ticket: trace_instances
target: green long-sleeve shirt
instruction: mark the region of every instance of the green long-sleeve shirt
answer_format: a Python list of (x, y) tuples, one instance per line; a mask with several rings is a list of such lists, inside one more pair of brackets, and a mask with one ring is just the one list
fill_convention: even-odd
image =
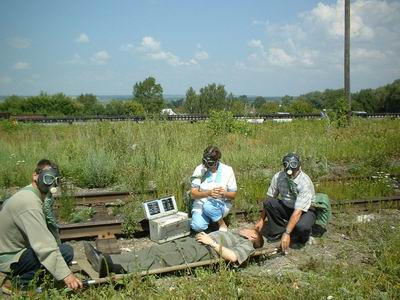
[(32, 248), (41, 263), (57, 280), (61, 280), (68, 276), (71, 272), (62, 256), (56, 241), (54, 237), (47, 226), (40, 197), (40, 192), (34, 188), (20, 190), (5, 202), (0, 213), (0, 271), (5, 272), (10, 272), (10, 265), (18, 260), (25, 249)]

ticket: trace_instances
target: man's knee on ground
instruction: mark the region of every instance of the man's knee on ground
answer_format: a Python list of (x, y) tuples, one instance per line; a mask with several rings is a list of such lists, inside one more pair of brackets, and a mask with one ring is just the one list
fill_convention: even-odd
[(61, 244), (59, 247), (61, 253), (63, 257), (67, 264), (69, 264), (72, 262), (74, 255), (74, 251), (72, 246), (68, 244)]
[(310, 236), (311, 232), (311, 227), (306, 224), (300, 224), (298, 223), (295, 228), (296, 233), (297, 237), (298, 238), (300, 242), (307, 242)]

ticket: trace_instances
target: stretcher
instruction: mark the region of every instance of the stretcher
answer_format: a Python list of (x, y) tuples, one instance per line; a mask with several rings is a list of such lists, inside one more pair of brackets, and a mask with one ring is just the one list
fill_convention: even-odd
[[(83, 271), (91, 277), (91, 279), (83, 280), (83, 285), (88, 286), (95, 285), (123, 280), (133, 276), (141, 276), (156, 275), (190, 269), (203, 266), (210, 266), (215, 265), (224, 261), (221, 257), (213, 259), (179, 265), (166, 267), (144, 271), (136, 273), (116, 274), (110, 274), (110, 276), (101, 278), (95, 278), (98, 274), (93, 270), (88, 262), (78, 261)], [(276, 255), (279, 251), (278, 244), (274, 243), (275, 244), (267, 244), (264, 248), (256, 249), (250, 257), (250, 259), (260, 257), (266, 258), (270, 258)]]

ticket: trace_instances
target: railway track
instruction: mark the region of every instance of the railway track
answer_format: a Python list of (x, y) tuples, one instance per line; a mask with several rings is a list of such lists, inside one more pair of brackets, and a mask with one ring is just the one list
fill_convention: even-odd
[[(3, 119), (8, 119), (20, 122), (49, 123), (73, 123), (110, 121), (114, 122), (121, 121), (125, 121), (142, 122), (146, 120), (146, 116), (126, 116), (122, 115), (108, 116), (79, 116), (54, 117), (27, 115), (23, 116), (13, 116), (3, 117)], [(286, 113), (282, 114), (249, 115), (234, 115), (236, 119), (250, 120), (261, 119), (265, 120), (278, 119), (317, 119), (321, 118), (321, 114), (317, 113), (309, 114), (295, 114)], [(209, 115), (161, 115), (158, 119), (168, 121), (203, 121), (208, 119)], [(353, 116), (356, 116), (366, 118), (383, 118), (387, 117), (392, 118), (400, 118), (400, 113), (364, 113), (366, 114), (353, 113)]]
[[(147, 190), (142, 192), (136, 191), (132, 192), (124, 191), (113, 192), (115, 191), (97, 192), (85, 192), (79, 193), (72, 195), (67, 195), (64, 197), (70, 197), (74, 199), (74, 204), (77, 206), (102, 206), (110, 203), (125, 202), (129, 199), (136, 195), (140, 194), (153, 195), (157, 192), (154, 188), (150, 190)], [(55, 200), (59, 199), (64, 196), (60, 195), (56, 195)], [(55, 201), (57, 209), (57, 201)]]
[[(92, 207), (108, 205), (117, 205), (125, 202), (130, 199), (136, 195), (140, 194), (151, 195), (155, 196), (157, 191), (155, 188), (142, 191), (135, 191), (131, 192), (125, 191), (120, 191), (116, 192), (112, 191), (100, 192), (83, 192), (72, 195), (67, 195), (66, 197), (74, 198), (74, 204), (77, 206), (88, 206)], [(384, 175), (378, 176), (373, 175), (367, 176), (349, 176), (345, 177), (323, 178), (318, 181), (314, 181), (315, 185), (330, 182), (334, 182), (358, 180), (376, 180), (386, 178), (396, 179), (400, 177), (400, 174), (388, 174)], [(62, 197), (62, 195), (55, 195), (56, 200)], [(55, 201), (56, 209), (59, 201)], [(169, 192), (164, 192), (167, 194)]]
[[(122, 234), (122, 219), (116, 219), (114, 220), (97, 221), (91, 222), (81, 223), (60, 225), (60, 235), (62, 240), (80, 239), (85, 238), (95, 237), (103, 235), (109, 235)], [(331, 203), (333, 211), (339, 211), (342, 209), (353, 209), (358, 211), (360, 210), (365, 211), (374, 208), (387, 208), (400, 209), (400, 195), (393, 195), (395, 196), (373, 198), (371, 199), (357, 199), (346, 201), (332, 201)], [(250, 213), (242, 210), (238, 210), (233, 212), (233, 213), (237, 219), (244, 219)], [(142, 236), (146, 229), (146, 223), (143, 219), (141, 223), (143, 229)]]

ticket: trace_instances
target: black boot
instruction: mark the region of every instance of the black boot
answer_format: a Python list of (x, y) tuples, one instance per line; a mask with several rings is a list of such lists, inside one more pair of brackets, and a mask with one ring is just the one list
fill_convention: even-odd
[(85, 241), (84, 242), (84, 246), (85, 254), (88, 260), (92, 266), (94, 270), (98, 272), (100, 278), (105, 277), (109, 274), (113, 272), (113, 264), (111, 259), (109, 255), (106, 255), (99, 251), (94, 248), (89, 242)]

